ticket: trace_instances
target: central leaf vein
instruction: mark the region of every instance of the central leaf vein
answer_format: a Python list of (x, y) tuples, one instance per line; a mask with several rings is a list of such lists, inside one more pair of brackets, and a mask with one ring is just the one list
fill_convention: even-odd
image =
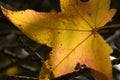
[(88, 36), (77, 45), (66, 55), (63, 59), (59, 62), (58, 63), (53, 69), (54, 70), (64, 61), (67, 57), (71, 55), (74, 50), (87, 40), (89, 39), (87, 38), (91, 38), (89, 37), (93, 35), (92, 31)]

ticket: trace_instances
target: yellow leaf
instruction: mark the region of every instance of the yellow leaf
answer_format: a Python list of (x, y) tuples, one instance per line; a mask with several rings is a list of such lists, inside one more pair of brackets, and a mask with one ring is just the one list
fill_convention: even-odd
[(51, 73), (50, 65), (48, 65), (49, 63), (48, 59), (45, 63), (46, 64), (43, 64), (41, 69), (40, 72), (39, 76), (40, 74), (39, 79), (42, 80), (52, 80), (50, 79), (54, 78), (54, 76), (52, 72)]
[(15, 75), (16, 73), (17, 75), (18, 69), (15, 65), (14, 67), (12, 67), (8, 69), (7, 69), (5, 73), (7, 74), (5, 75), (11, 76)]
[(110, 4), (110, 0), (89, 0), (86, 2), (82, 2), (82, 0), (60, 0), (61, 9), (62, 11), (58, 13), (51, 13), (37, 12), (33, 10), (17, 11), (13, 11), (5, 9), (2, 9), (4, 15), (17, 27), (24, 33), (33, 40), (41, 44), (45, 44), (48, 46), (52, 47), (52, 50), (50, 55), (50, 59), (46, 60), (50, 63), (45, 66), (50, 66), (50, 69), (48, 68), (54, 75), (56, 77), (72, 72), (73, 72), (75, 67), (77, 63), (84, 64), (86, 64), (91, 70), (91, 71), (97, 79), (98, 80), (111, 80), (112, 78), (112, 67), (111, 62), (109, 56), (110, 53), (112, 53), (112, 49), (106, 42), (97, 32), (98, 29), (103, 27), (114, 15), (116, 11), (115, 9), (109, 9)]

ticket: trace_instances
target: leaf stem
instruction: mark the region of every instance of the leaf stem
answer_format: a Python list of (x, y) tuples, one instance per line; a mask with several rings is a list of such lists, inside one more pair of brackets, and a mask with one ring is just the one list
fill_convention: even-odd
[(112, 25), (107, 25), (102, 28), (120, 28), (120, 24), (110, 24)]

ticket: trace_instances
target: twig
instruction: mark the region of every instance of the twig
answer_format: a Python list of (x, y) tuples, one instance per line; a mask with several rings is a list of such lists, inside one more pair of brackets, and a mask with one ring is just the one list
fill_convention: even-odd
[(31, 77), (23, 76), (9, 76), (8, 75), (7, 80), (38, 80), (38, 78)]
[(120, 58), (112, 60), (112, 65), (116, 65), (120, 64)]
[(2, 49), (4, 50), (1, 50), (4, 55), (9, 57), (13, 59), (22, 60), (24, 58), (20, 56), (19, 56), (14, 53), (13, 53), (6, 49)]
[(37, 52), (33, 51), (30, 47), (25, 44), (23, 40), (19, 37), (17, 37), (17, 40), (20, 45), (29, 53), (31, 57), (33, 57), (36, 61), (40, 62), (44, 62), (44, 60)]
[(4, 50), (1, 50), (3, 54), (4, 55), (10, 57), (12, 59), (21, 61), (25, 60), (32, 61), (36, 61), (32, 59), (31, 59), (29, 55), (27, 56), (17, 55), (14, 53), (13, 53), (6, 49), (2, 49)]
[(39, 73), (39, 70), (35, 68), (24, 64), (25, 65), (19, 65), (19, 67), (28, 71), (35, 72), (35, 73)]
[(110, 24), (112, 25), (107, 25), (104, 27), (102, 28), (120, 28), (120, 24)]
[[(120, 50), (120, 44), (117, 44), (116, 42), (114, 43), (116, 47)], [(119, 50), (119, 52), (120, 52), (120, 51)]]
[(116, 58), (120, 58), (120, 51), (118, 49), (114, 49), (112, 54), (110, 55)]

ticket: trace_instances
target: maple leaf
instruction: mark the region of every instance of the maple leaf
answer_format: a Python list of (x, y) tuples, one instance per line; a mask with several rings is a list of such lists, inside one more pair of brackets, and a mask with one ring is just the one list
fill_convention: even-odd
[(52, 47), (52, 50), (50, 54), (50, 59), (48, 59), (45, 63), (48, 70), (44, 71), (49, 74), (49, 71), (53, 71), (52, 72), (55, 78), (56, 77), (75, 71), (74, 70), (75, 67), (79, 62), (81, 65), (84, 64), (91, 69), (91, 71), (97, 79), (98, 80), (111, 80), (112, 78), (112, 67), (111, 62), (109, 56), (111, 52), (112, 54), (112, 49), (101, 36), (97, 32), (98, 29), (103, 27), (114, 15), (116, 11), (115, 9), (109, 9), (110, 4), (110, 0), (89, 0), (85, 2), (81, 0), (60, 0), (61, 10), (61, 12), (57, 13), (52, 13), (38, 12), (29, 9), (24, 11), (13, 11), (5, 9), (2, 9), (4, 15), (18, 28), (29, 37), (37, 42), (41, 44), (45, 44), (48, 46)]

